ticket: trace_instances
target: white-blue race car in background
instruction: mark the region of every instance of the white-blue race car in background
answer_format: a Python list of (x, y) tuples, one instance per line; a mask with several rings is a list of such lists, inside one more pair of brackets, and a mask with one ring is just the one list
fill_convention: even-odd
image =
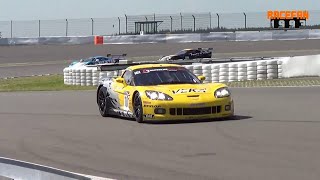
[(70, 67), (74, 67), (85, 66), (101, 64), (113, 63), (117, 63), (121, 60), (125, 59), (126, 54), (118, 55), (113, 55), (109, 54), (106, 56), (96, 56), (90, 57), (86, 59), (83, 59), (72, 62), (69, 66)]

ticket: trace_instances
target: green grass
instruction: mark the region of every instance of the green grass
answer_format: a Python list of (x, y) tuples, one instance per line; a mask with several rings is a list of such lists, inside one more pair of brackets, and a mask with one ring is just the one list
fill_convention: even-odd
[[(80, 86), (66, 85), (64, 84), (63, 75), (52, 75), (48, 76), (24, 77), (9, 79), (0, 79), (0, 92), (28, 91), (52, 91), (73, 90), (95, 90), (97, 86)], [(320, 77), (305, 77), (301, 78), (277, 79), (269, 80), (247, 81), (236, 82), (232, 82), (226, 83), (229, 87), (273, 87), (278, 86), (282, 87), (289, 86), (320, 86)]]
[(43, 76), (27, 77), (23, 77), (11, 79), (1, 79), (0, 82), (0, 92), (4, 92), (23, 91), (51, 91), (72, 90), (92, 90), (96, 88), (95, 86), (74, 86), (64, 85), (63, 75), (52, 75), (48, 76)]
[(303, 77), (299, 78), (295, 78), (279, 79), (266, 80), (248, 81), (231, 82), (225, 83), (230, 87), (288, 87), (297, 86), (301, 87), (314, 86), (320, 86), (320, 77)]

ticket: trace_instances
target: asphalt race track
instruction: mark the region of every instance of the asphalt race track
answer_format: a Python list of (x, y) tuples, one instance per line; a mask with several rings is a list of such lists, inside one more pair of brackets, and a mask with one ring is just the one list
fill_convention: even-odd
[(0, 93), (0, 156), (42, 164), (76, 172), (119, 179), (182, 179), (247, 180), (302, 180), (318, 180), (320, 176), (320, 129), (319, 108), (320, 104), (319, 87), (301, 87), (297, 88), (236, 88), (232, 90), (235, 101), (237, 119), (227, 121), (187, 122), (140, 124), (126, 119), (106, 118), (100, 117), (95, 101), (95, 91), (73, 92), (42, 92)]
[(93, 45), (80, 45), (60, 46), (52, 45), (30, 46), (0, 46), (0, 78), (16, 76), (25, 76), (37, 74), (62, 74), (62, 71), (72, 59), (78, 59), (98, 55), (105, 55), (109, 53), (114, 54), (120, 54), (127, 53), (129, 58), (136, 57), (151, 57), (149, 58), (141, 58), (145, 60), (156, 60), (163, 55), (167, 55), (175, 53), (182, 49), (187, 48), (210, 47), (214, 48), (214, 57), (256, 56), (284, 56), (303, 55), (320, 54), (320, 40), (290, 40), (286, 41), (267, 41), (245, 42), (219, 42), (197, 43), (160, 44), (146, 44), (124, 45), (101, 45), (97, 46)]

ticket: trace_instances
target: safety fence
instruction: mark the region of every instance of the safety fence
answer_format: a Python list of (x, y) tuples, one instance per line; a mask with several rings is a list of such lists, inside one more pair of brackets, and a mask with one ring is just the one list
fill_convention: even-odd
[[(207, 12), (205, 13), (188, 13), (166, 14), (153, 14), (133, 16), (131, 15), (124, 15), (120, 17), (106, 18), (69, 19), (49, 20), (10, 21), (0, 21), (0, 30), (2, 38), (27, 37), (63, 36), (78, 36), (101, 35), (135, 34), (135, 22), (155, 21), (159, 21), (158, 28), (158, 33), (189, 33), (212, 32), (243, 30), (270, 30), (270, 23), (265, 12), (254, 12), (232, 13), (221, 13)], [(310, 15), (310, 18), (307, 22), (307, 28), (319, 29), (320, 15), (319, 9), (314, 11), (309, 11)]]

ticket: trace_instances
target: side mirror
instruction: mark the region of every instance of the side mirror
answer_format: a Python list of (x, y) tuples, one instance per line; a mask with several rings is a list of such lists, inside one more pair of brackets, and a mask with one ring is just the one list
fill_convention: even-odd
[(117, 78), (116, 79), (117, 84), (118, 83), (122, 83), (123, 85), (124, 81), (124, 78), (119, 77)]
[(204, 81), (206, 79), (205, 76), (198, 76), (198, 78), (200, 81)]

